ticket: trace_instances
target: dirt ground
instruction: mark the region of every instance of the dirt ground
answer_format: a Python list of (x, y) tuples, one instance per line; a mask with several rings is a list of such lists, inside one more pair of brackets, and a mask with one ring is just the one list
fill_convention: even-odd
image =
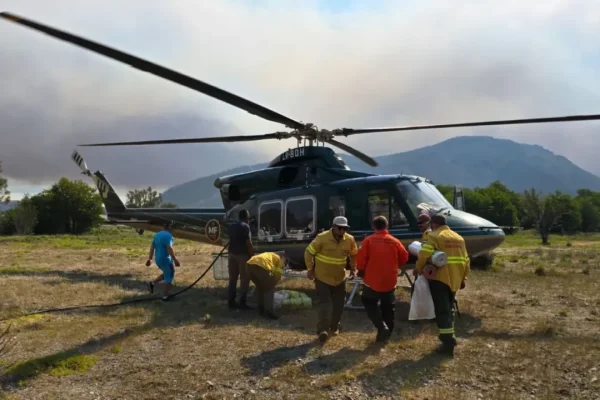
[[(196, 286), (170, 302), (141, 302), (119, 307), (91, 308), (21, 317), (25, 313), (51, 308), (110, 303), (149, 296), (144, 282), (158, 275), (158, 268), (144, 266), (151, 235), (139, 236), (130, 229), (107, 229), (81, 237), (0, 237), (0, 320), (0, 331), (9, 327), (9, 351), (1, 356), (3, 399), (349, 399), (600, 399), (600, 238), (596, 236), (551, 237), (552, 244), (543, 248), (530, 233), (513, 236), (498, 250), (491, 270), (473, 272), (466, 288), (458, 294), (461, 315), (455, 320), (459, 345), (452, 360), (431, 353), (438, 343), (436, 324), (408, 322), (410, 297), (406, 287), (397, 290), (397, 332), (386, 347), (374, 345), (375, 331), (363, 310), (344, 310), (341, 334), (320, 348), (315, 335), (316, 309), (283, 311), (279, 321), (262, 320), (252, 311), (229, 311), (226, 306), (226, 281), (214, 281), (212, 271)], [(176, 274), (176, 290), (188, 286), (210, 265), (210, 255), (221, 249), (180, 240), (175, 243), (182, 263)], [(284, 280), (279, 287), (303, 291), (316, 300), (315, 291), (306, 279)]]

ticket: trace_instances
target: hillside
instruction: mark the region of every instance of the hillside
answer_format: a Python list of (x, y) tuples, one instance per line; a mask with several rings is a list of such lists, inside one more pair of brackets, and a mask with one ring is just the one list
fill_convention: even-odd
[(16, 207), (19, 203), (18, 201), (10, 201), (8, 202), (0, 202), (0, 213), (4, 212)]
[[(580, 188), (587, 188), (600, 191), (600, 178), (577, 166), (564, 157), (555, 154), (540, 146), (523, 144), (508, 140), (481, 136), (467, 136), (454, 138), (429, 146), (406, 152), (376, 157), (380, 165), (375, 168), (369, 167), (352, 156), (346, 154), (341, 155), (351, 169), (380, 174), (413, 174), (428, 177), (437, 184), (462, 185), (469, 188), (486, 186), (496, 180), (500, 180), (510, 188), (519, 192), (532, 187), (546, 193), (558, 190), (573, 194)], [(197, 179), (171, 188), (164, 192), (163, 198), (182, 207), (221, 207), (219, 194), (213, 183), (218, 176), (244, 172), (265, 167), (267, 163), (235, 168), (213, 175)]]

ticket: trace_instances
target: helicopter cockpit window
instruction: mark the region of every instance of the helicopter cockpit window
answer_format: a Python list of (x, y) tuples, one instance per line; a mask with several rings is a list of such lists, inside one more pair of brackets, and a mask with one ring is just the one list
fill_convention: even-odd
[(428, 209), (434, 212), (446, 208), (452, 208), (452, 206), (444, 196), (439, 191), (434, 185), (425, 181), (416, 179), (418, 180), (403, 180), (398, 182), (397, 186), (401, 194), (415, 215), (420, 214), (424, 209)]
[(368, 197), (370, 216), (371, 220), (377, 216), (381, 215), (386, 217), (389, 221), (389, 225), (391, 228), (406, 227), (410, 225), (402, 210), (400, 205), (393, 196), (391, 196), (387, 190), (377, 190), (369, 192), (369, 199)]
[(309, 236), (315, 232), (316, 228), (316, 200), (312, 197), (301, 197), (303, 198), (289, 199), (286, 204), (286, 215), (285, 219), (286, 223), (286, 235), (291, 237), (300, 238), (300, 239), (306, 236)]
[(271, 238), (277, 238), (282, 236), (282, 219), (283, 203), (280, 201), (271, 201), (260, 204), (259, 208), (258, 229), (258, 235), (259, 239), (263, 240)]

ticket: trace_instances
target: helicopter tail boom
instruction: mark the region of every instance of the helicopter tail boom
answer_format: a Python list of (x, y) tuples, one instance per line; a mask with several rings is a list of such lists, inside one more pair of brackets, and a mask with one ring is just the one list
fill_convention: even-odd
[(83, 157), (75, 150), (70, 158), (80, 167), (83, 175), (89, 176), (94, 182), (99, 191), (106, 210), (107, 219), (103, 224), (114, 225), (122, 225), (132, 227), (141, 235), (144, 231), (157, 232), (163, 229), (166, 223), (170, 223), (174, 234), (181, 238), (213, 245), (218, 244), (227, 239), (226, 226), (224, 221), (225, 209), (215, 208), (127, 208), (107, 179), (101, 171), (91, 172), (88, 168)]
[(106, 210), (107, 214), (126, 211), (126, 207), (110, 183), (101, 171), (97, 171), (93, 173), (88, 169), (85, 161), (81, 155), (75, 150), (71, 157), (75, 163), (79, 166), (82, 171), (82, 174), (89, 176), (93, 180), (95, 185), (99, 192)]

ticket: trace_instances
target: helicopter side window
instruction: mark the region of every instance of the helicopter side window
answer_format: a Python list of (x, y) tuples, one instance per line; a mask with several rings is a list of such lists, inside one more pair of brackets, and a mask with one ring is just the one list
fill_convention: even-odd
[(282, 224), (283, 202), (278, 200), (274, 201), (263, 202), (259, 207), (258, 230), (258, 238), (261, 240), (272, 238), (277, 238), (282, 236)]
[(332, 221), (336, 216), (345, 216), (345, 198), (342, 196), (334, 196), (329, 198), (329, 209)]
[(299, 238), (303, 238), (312, 234), (316, 231), (316, 200), (312, 197), (290, 198), (286, 203), (286, 213), (285, 218), (286, 232), (286, 236)]
[(401, 205), (397, 202), (393, 196), (390, 196), (389, 192), (385, 190), (370, 191), (368, 201), (371, 220), (377, 216), (382, 215), (388, 219), (390, 228), (408, 227), (409, 223), (401, 208)]

